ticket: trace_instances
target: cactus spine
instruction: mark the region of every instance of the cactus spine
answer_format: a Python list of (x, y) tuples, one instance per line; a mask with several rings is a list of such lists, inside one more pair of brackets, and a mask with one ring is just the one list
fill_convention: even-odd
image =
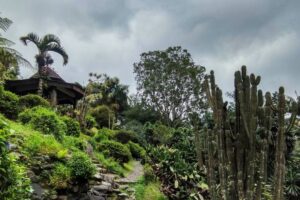
[[(258, 90), (258, 86), (260, 82), (260, 76), (248, 75), (246, 67), (242, 66), (241, 71), (235, 72), (235, 115), (234, 119), (229, 119), (227, 111), (227, 102), (223, 102), (222, 92), (216, 85), (213, 71), (205, 79), (204, 86), (209, 105), (212, 110), (214, 122), (214, 127), (206, 129), (207, 149), (207, 153), (208, 157), (206, 165), (208, 169), (208, 181), (210, 188), (211, 199), (240, 200), (257, 200), (262, 199), (262, 192), (266, 184), (268, 175), (267, 168), (269, 145), (268, 139), (271, 133), (273, 107), (270, 93), (268, 92), (263, 96), (262, 90)], [(283, 193), (285, 166), (285, 159), (284, 154), (286, 146), (285, 139), (285, 124), (284, 120), (285, 108), (285, 101), (284, 90), (281, 86), (279, 90), (279, 102), (276, 109), (279, 114), (279, 119), (276, 152), (273, 197), (274, 200), (278, 200), (283, 199)], [(213, 144), (216, 143), (217, 155), (216, 157), (213, 152)], [(296, 110), (296, 104), (293, 108), (293, 117), (295, 116)], [(219, 194), (216, 189), (218, 183), (220, 186)], [(291, 122), (287, 129), (291, 128), (293, 124), (293, 119)], [(218, 159), (218, 165), (216, 165), (215, 159)]]

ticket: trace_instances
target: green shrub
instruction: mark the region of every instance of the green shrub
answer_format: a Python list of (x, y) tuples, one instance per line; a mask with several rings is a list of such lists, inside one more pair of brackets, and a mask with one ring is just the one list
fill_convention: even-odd
[(87, 130), (88, 129), (90, 129), (96, 126), (97, 124), (96, 120), (93, 116), (89, 115), (88, 114), (85, 118), (85, 122)]
[(98, 106), (92, 109), (90, 114), (91, 114), (92, 117), (94, 117), (99, 128), (101, 128), (105, 127), (110, 128), (112, 126), (114, 119), (114, 113), (108, 106), (102, 105), (104, 106)]
[(138, 140), (137, 135), (133, 132), (124, 130), (120, 130), (115, 133), (113, 138), (119, 142), (123, 143), (124, 144), (128, 143), (130, 141), (134, 142), (138, 142)]
[(84, 134), (89, 136), (93, 137), (98, 133), (98, 129), (95, 127), (94, 127), (90, 129), (85, 129)]
[(66, 166), (62, 164), (56, 164), (54, 170), (53, 168), (52, 174), (50, 177), (50, 184), (53, 188), (58, 189), (66, 189), (68, 186), (68, 184), (71, 179), (71, 174), (70, 169)]
[(148, 123), (145, 124), (145, 138), (148, 143), (156, 145), (163, 144), (167, 144), (173, 135), (174, 129), (166, 126), (159, 122), (154, 124)]
[(24, 96), (21, 96), (19, 99), (19, 104), (21, 109), (23, 110), (27, 108), (32, 108), (36, 106), (50, 107), (50, 106), (49, 102), (45, 99), (38, 95), (32, 94), (28, 94)]
[(21, 113), (19, 115), (19, 120), (24, 124), (28, 123), (35, 129), (45, 134), (53, 134), (57, 140), (62, 140), (63, 136), (65, 133), (66, 129), (66, 125), (54, 111), (48, 109), (43, 107), (38, 106), (30, 109), (27, 109)]
[(121, 176), (124, 176), (125, 174), (125, 169), (119, 164), (121, 163), (119, 163), (112, 158), (106, 158), (103, 154), (99, 153), (96, 153), (96, 157), (105, 168), (111, 172), (115, 173)]
[(139, 122), (140, 121), (133, 120), (132, 121), (128, 121), (125, 125), (124, 123), (123, 129), (126, 130), (132, 131), (135, 132), (138, 138), (138, 143), (143, 145), (144, 146), (145, 146), (147, 142), (146, 141), (144, 133), (145, 132), (144, 129), (144, 125)]
[(11, 119), (13, 119), (17, 118), (19, 111), (19, 97), (15, 94), (11, 92), (7, 91), (5, 91), (1, 86), (0, 88), (0, 112), (4, 114), (7, 117)]
[[(20, 199), (29, 199), (29, 198), (31, 194), (31, 183), (30, 179), (27, 175), (27, 170), (25, 166), (17, 163), (16, 159), (13, 155), (9, 154), (8, 156), (7, 154), (7, 159), (3, 159), (0, 155), (1, 160), (0, 164), (1, 174), (0, 183), (3, 183), (3, 185), (0, 185), (0, 195), (1, 199), (9, 200)], [(8, 175), (6, 180), (5, 178), (5, 183), (1, 180), (5, 174), (3, 174), (4, 169)], [(3, 168), (2, 164), (5, 164), (7, 168)]]
[(96, 169), (90, 158), (85, 154), (81, 152), (77, 152), (73, 154), (71, 159), (68, 161), (68, 165), (70, 169), (71, 174), (71, 178), (81, 182), (81, 181), (85, 181), (87, 180), (95, 174), (96, 170)]
[(81, 131), (80, 130), (80, 126), (79, 122), (74, 119), (73, 119), (69, 117), (65, 116), (61, 118), (62, 120), (66, 125), (66, 135), (78, 137), (79, 136)]
[(144, 159), (145, 157), (146, 153), (145, 149), (138, 144), (136, 143), (134, 143), (130, 141), (128, 144), (128, 146), (133, 157), (137, 159)]
[(86, 149), (86, 142), (80, 138), (79, 137), (65, 136), (62, 142), (62, 144), (64, 147), (74, 151), (79, 150), (84, 151), (82, 150)]
[(155, 177), (156, 179), (153, 168), (148, 164), (145, 164), (144, 167), (144, 174), (145, 182), (148, 183), (155, 181)]
[(102, 141), (104, 141), (110, 139), (111, 139), (111, 135), (113, 134), (113, 131), (109, 130), (111, 129), (104, 128), (99, 130), (98, 131), (94, 136), (93, 139), (98, 143)]
[(108, 156), (115, 158), (118, 161), (122, 163), (125, 163), (129, 161), (132, 157), (130, 151), (127, 146), (115, 141), (106, 140), (106, 141), (101, 142), (98, 147), (98, 149), (99, 151), (104, 153), (107, 157)]

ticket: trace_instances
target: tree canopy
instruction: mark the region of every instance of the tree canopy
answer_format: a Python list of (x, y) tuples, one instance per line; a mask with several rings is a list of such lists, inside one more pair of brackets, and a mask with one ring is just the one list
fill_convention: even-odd
[(168, 124), (173, 126), (177, 126), (179, 121), (182, 120), (187, 119), (188, 114), (192, 109), (193, 112), (201, 110), (203, 106), (201, 84), (203, 82), (205, 69), (203, 66), (197, 65), (193, 62), (191, 55), (186, 49), (182, 49), (179, 45), (175, 47), (170, 47), (163, 51), (151, 51), (141, 54), (140, 62), (134, 63), (134, 72), (136, 76), (138, 94), (144, 103), (153, 107), (159, 112), (162, 117), (162, 120)]

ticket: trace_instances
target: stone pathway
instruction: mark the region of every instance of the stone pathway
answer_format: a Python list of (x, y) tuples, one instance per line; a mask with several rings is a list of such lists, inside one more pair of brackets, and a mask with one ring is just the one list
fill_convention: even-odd
[(117, 183), (122, 184), (127, 184), (136, 183), (140, 177), (144, 175), (143, 168), (142, 164), (138, 161), (134, 161), (133, 168), (133, 170), (127, 177), (116, 180)]

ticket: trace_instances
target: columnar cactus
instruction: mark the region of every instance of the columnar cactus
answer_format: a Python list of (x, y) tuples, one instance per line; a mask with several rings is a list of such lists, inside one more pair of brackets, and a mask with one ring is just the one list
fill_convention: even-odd
[[(245, 200), (262, 199), (262, 192), (266, 184), (268, 175), (267, 170), (269, 143), (269, 138), (271, 133), (272, 121), (272, 113), (274, 109), (279, 112), (279, 122), (278, 126), (275, 167), (274, 186), (273, 196), (275, 200), (283, 199), (283, 190), (285, 167), (285, 159), (284, 155), (285, 149), (285, 125), (284, 121), (285, 107), (285, 101), (284, 90), (281, 86), (279, 90), (279, 102), (276, 109), (272, 104), (271, 95), (268, 91), (265, 95), (265, 102), (262, 90), (258, 90), (258, 86), (260, 82), (260, 76), (251, 75), (247, 75), (247, 71), (244, 65), (241, 70), (235, 73), (235, 119), (229, 119), (227, 111), (227, 102), (223, 102), (222, 92), (216, 85), (213, 71), (206, 78), (204, 84), (206, 94), (214, 119), (214, 128), (207, 128), (206, 135), (207, 152), (208, 158), (206, 164), (208, 171), (208, 181), (210, 188), (211, 199)], [(296, 117), (297, 105), (294, 104), (292, 118)], [(217, 155), (214, 155), (213, 149), (213, 144), (216, 144)], [(292, 119), (287, 129), (291, 128), (294, 122)], [(220, 186), (219, 194), (217, 190), (218, 183)], [(218, 165), (216, 163), (217, 159)]]

